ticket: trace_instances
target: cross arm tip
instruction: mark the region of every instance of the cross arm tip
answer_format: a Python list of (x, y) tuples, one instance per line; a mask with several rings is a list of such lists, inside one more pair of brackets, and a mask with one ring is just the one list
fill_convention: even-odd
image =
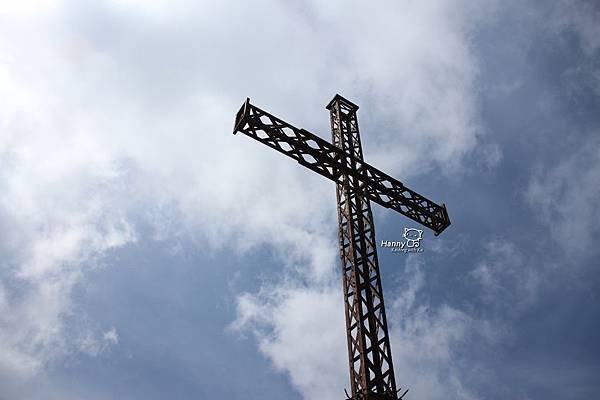
[(244, 103), (237, 113), (234, 125), (234, 128), (232, 133), (235, 135), (238, 131), (240, 129), (240, 125), (241, 125), (248, 112), (249, 107), (250, 103), (250, 99), (251, 98), (247, 97)]
[(445, 203), (441, 203), (441, 210), (443, 217), (443, 219), (445, 222), (439, 229), (435, 231), (434, 236), (438, 236), (447, 228), (451, 225)]

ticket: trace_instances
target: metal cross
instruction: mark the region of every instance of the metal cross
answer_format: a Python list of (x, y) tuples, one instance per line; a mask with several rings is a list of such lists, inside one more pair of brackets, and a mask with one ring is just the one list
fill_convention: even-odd
[(401, 213), (416, 222), (433, 230), (436, 236), (451, 224), (444, 204), (440, 205), (405, 187), (402, 183), (364, 162), (356, 114), (359, 107), (337, 94), (326, 107), (330, 112), (332, 144), (303, 129), (295, 127), (251, 104), (248, 98), (237, 114), (233, 134), (240, 132), (292, 158), (302, 165), (335, 182), (338, 211), (340, 253), (343, 276), (343, 284), (351, 389), (348, 399), (359, 400), (401, 400), (408, 390), (399, 396), (396, 386), (377, 254), (371, 201)]

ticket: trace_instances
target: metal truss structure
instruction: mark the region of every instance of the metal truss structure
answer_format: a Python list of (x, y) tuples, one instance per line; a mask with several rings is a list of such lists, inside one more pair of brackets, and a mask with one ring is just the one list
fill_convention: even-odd
[(446, 208), (405, 187), (402, 183), (364, 162), (356, 114), (358, 106), (337, 94), (327, 106), (330, 113), (332, 144), (303, 129), (295, 127), (253, 105), (248, 98), (237, 114), (233, 134), (240, 132), (292, 158), (302, 165), (335, 182), (338, 211), (340, 256), (342, 263), (344, 297), (351, 389), (348, 399), (357, 400), (401, 400), (408, 390), (400, 395), (396, 387), (376, 246), (375, 232), (370, 202), (392, 209), (420, 224), (429, 228), (437, 235), (450, 225)]

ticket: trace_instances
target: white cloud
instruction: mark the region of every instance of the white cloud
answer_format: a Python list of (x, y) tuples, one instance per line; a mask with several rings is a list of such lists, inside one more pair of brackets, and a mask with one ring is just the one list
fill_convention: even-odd
[(119, 342), (119, 337), (115, 327), (112, 327), (110, 330), (106, 331), (99, 337), (92, 331), (85, 332), (85, 335), (78, 339), (79, 347), (80, 351), (92, 357), (96, 357), (105, 351), (111, 346), (117, 345)]
[[(71, 291), (105, 252), (145, 238), (136, 228), (136, 220), (150, 221), (156, 238), (194, 233), (199, 245), (208, 244), (209, 250), (233, 245), (242, 251), (267, 243), (286, 255), (289, 269), (308, 264), (310, 273), (303, 276), (326, 302), (331, 296), (325, 287), (335, 261), (333, 186), (247, 138), (230, 135), (234, 113), (246, 95), (291, 122), (328, 136), (328, 116), (322, 107), (337, 90), (365, 107), (363, 128), (386, 128), (386, 132), (371, 132), (373, 143), (368, 157), (389, 170), (416, 173), (417, 160), (451, 171), (460, 169), (461, 160), (480, 140), (474, 92), (478, 67), (470, 48), (470, 35), (483, 15), (482, 9), (436, 1), (399, 3), (388, 1), (376, 8), (359, 4), (310, 3), (300, 8), (272, 2), (139, 7), (139, 1), (116, 6), (112, 1), (89, 4), (49, 2), (48, 7), (3, 5), (0, 11), (0, 90), (7, 95), (0, 97), (0, 218), (2, 262), (0, 276), (2, 291), (0, 382), (13, 380), (15, 370), (28, 377), (72, 347), (64, 317), (72, 312)], [(300, 312), (293, 301), (314, 290), (300, 287), (286, 297), (291, 313)], [(307, 384), (291, 375), (300, 388)]]
[(495, 239), (485, 243), (485, 253), (483, 257), (475, 266), (470, 275), (481, 285), (481, 297), (493, 309), (511, 313), (521, 311), (537, 300), (538, 291), (542, 282), (544, 270), (547, 266), (539, 260), (535, 263), (531, 263), (524, 253), (519, 245), (505, 239)]
[(557, 21), (560, 28), (573, 28), (580, 38), (582, 49), (591, 57), (600, 47), (600, 26), (598, 22), (600, 19), (600, 6), (593, 0), (562, 0), (558, 9), (559, 17)]
[(258, 342), (260, 351), (270, 360), (277, 371), (288, 374), (292, 383), (305, 399), (333, 399), (343, 397), (342, 387), (348, 387), (347, 371), (344, 367), (347, 363), (342, 296), (338, 286), (303, 286), (290, 284), (266, 287), (257, 295), (245, 294), (238, 298), (238, 317), (231, 327), (240, 332), (251, 332)]
[(406, 259), (404, 275), (406, 280), (400, 289), (400, 294), (394, 298), (388, 294), (388, 321), (391, 321), (391, 332), (392, 348), (398, 386), (408, 388), (414, 397), (428, 399), (441, 399), (445, 398), (468, 399), (476, 398), (472, 390), (464, 381), (467, 370), (461, 367), (462, 355), (460, 346), (474, 337), (483, 337), (490, 340), (490, 332), (487, 328), (487, 322), (478, 320), (462, 311), (443, 303), (438, 306), (431, 306), (422, 294), (425, 282), (422, 259), (417, 256)]
[[(293, 384), (305, 399), (339, 399), (341, 388), (349, 386), (343, 311), (342, 294), (338, 284), (330, 283), (323, 286), (301, 286), (288, 281), (285, 285), (265, 285), (258, 294), (244, 294), (238, 298), (238, 316), (232, 327), (240, 332), (249, 332), (258, 341), (261, 352), (272, 362), (276, 369), (289, 375)], [(417, 257), (412, 257), (407, 260), (404, 275), (409, 278), (398, 293), (386, 293), (391, 342), (398, 385), (411, 390), (411, 396), (428, 399), (474, 399), (475, 395), (465, 382), (459, 367), (461, 360), (460, 345), (470, 338), (477, 337), (487, 340), (495, 340), (498, 333), (491, 329), (488, 322), (475, 319), (464, 312), (444, 304), (436, 307), (429, 305), (421, 295), (425, 278), (421, 263)]]
[(30, 18), (38, 16), (44, 16), (54, 11), (60, 1), (48, 0), (5, 0), (0, 3), (0, 17), (7, 16), (12, 18), (17, 17), (25, 17)]
[(532, 174), (526, 193), (526, 200), (548, 230), (558, 246), (570, 256), (580, 255), (584, 256), (596, 254), (598, 250), (596, 245), (599, 234), (600, 214), (597, 207), (597, 200), (600, 195), (600, 147), (597, 141), (592, 141), (546, 169), (539, 169)]

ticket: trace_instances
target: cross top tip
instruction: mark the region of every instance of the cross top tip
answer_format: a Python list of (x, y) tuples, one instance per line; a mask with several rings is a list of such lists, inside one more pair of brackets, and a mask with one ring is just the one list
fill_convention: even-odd
[(350, 101), (339, 94), (336, 94), (326, 107), (326, 109), (331, 110), (334, 104), (335, 103), (339, 101), (342, 105), (344, 105), (350, 109), (354, 111), (358, 110), (359, 106)]

